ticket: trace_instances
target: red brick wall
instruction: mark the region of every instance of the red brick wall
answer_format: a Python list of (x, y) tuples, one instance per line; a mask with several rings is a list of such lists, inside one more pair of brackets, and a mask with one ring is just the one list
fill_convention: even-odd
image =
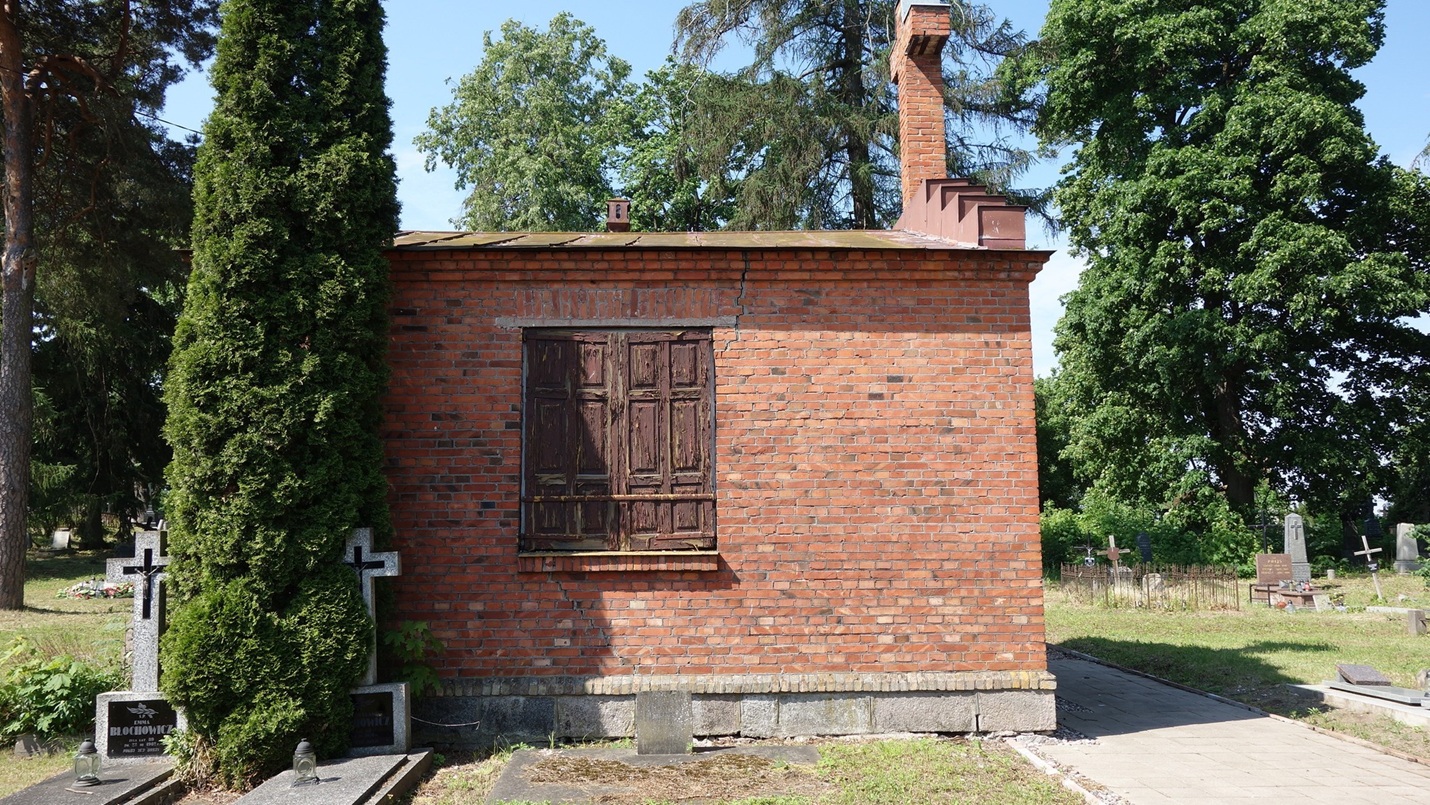
[[(793, 250), (489, 250), (443, 252), (393, 251), (392, 375), (385, 428), (393, 519), (404, 574), (394, 581), (400, 618), (427, 621), (448, 649), (437, 665), (450, 678), (576, 675), (1043, 670), (1045, 664), (1027, 284), (1046, 257), (1041, 253), (958, 250), (797, 251)], [(520, 323), (538, 320), (688, 320), (726, 319), (715, 329), (718, 570), (519, 572), (518, 553), (522, 375)]]

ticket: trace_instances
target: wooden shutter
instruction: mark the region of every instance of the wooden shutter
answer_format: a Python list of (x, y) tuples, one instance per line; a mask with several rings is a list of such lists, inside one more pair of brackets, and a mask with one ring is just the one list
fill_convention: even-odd
[(524, 550), (603, 550), (617, 547), (610, 461), (613, 383), (611, 333), (544, 334), (526, 341), (527, 379), (525, 447)]
[(531, 551), (666, 550), (714, 549), (715, 545), (712, 442), (713, 352), (709, 332), (603, 331), (579, 332), (531, 331), (526, 338), (527, 371), (522, 550)]
[(711, 449), (712, 391), (712, 352), (709, 334), (702, 332), (625, 333), (621, 398), (627, 413), (622, 430), (626, 439), (619, 484), (629, 501), (622, 508), (622, 530), (629, 550), (671, 550), (710, 549), (715, 545)]

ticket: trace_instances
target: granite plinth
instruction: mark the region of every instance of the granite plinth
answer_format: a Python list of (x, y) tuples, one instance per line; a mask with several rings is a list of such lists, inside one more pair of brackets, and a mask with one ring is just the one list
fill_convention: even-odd
[(150, 761), (164, 754), (162, 742), (164, 736), (176, 729), (184, 729), (188, 725), (182, 711), (171, 706), (162, 694), (155, 692), (122, 691), (99, 694), (96, 698), (95, 745), (104, 763)]
[(406, 682), (358, 687), (352, 693), (355, 710), (350, 755), (356, 757), (405, 754), (411, 749), (411, 711), (409, 687)]

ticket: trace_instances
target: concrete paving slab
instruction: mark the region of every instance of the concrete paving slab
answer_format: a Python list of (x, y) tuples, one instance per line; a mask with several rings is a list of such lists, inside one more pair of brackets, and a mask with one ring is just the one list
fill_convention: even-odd
[(701, 749), (687, 755), (639, 755), (635, 749), (589, 749), (521, 750), (514, 754), (487, 797), (487, 803), (526, 802), (541, 802), (550, 805), (582, 805), (601, 801), (602, 795), (613, 792), (607, 786), (572, 786), (550, 783), (534, 783), (530, 781), (530, 767), (545, 759), (553, 757), (574, 757), (621, 762), (631, 766), (671, 766), (698, 762), (725, 754), (748, 755), (794, 764), (813, 765), (818, 762), (818, 750), (811, 746), (744, 746)]
[(1088, 740), (1028, 740), (1028, 748), (1063, 768), (1070, 769), (1138, 805), (1160, 803), (1296, 801), (1304, 805), (1361, 802), (1423, 805), (1430, 800), (1430, 766), (1408, 761), (1249, 710), (1090, 661), (1071, 659), (1050, 659), (1050, 670), (1057, 676), (1059, 727), (1086, 736)]
[(0, 799), (0, 805), (119, 805), (130, 802), (163, 784), (172, 775), (172, 762), (166, 759), (144, 763), (128, 763), (111, 767), (102, 767), (99, 776), (102, 781), (100, 785), (81, 789), (72, 789), (73, 773), (67, 772)]

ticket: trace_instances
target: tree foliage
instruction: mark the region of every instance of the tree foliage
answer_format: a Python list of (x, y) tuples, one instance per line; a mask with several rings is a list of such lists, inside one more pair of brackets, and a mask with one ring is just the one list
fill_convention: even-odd
[(500, 38), (483, 35), (483, 58), (476, 70), (458, 81), (452, 103), (430, 114), (428, 128), (415, 142), (426, 155), (429, 171), (440, 161), (456, 169), (458, 189), (472, 188), (457, 225), (481, 231), (556, 231), (591, 230), (604, 219), (605, 201), (614, 194), (609, 179), (616, 166), (619, 145), (631, 139), (629, 64), (610, 55), (591, 27), (564, 12), (555, 17), (544, 32), (510, 19), (502, 26)]
[[(155, 256), (182, 222), (183, 209), (169, 200), (184, 177), (182, 151), (141, 117), (159, 111), (165, 90), (181, 76), (183, 63), (196, 64), (209, 53), (216, 0), (21, 0), (0, 8), (0, 100), (4, 118), (5, 244), (0, 341), (0, 607), (21, 606), (33, 427), (32, 358), (37, 327), (47, 347), (89, 357), (68, 368), (89, 391), (105, 384), (97, 376), (115, 367), (112, 350), (129, 308), (144, 294), (139, 277), (151, 279), (153, 292), (178, 270), (171, 255)], [(58, 457), (41, 455), (45, 467), (71, 466), (92, 493), (111, 493), (123, 483), (115, 454), (128, 451), (124, 446), (74, 457), (76, 464), (53, 463)], [(105, 429), (111, 422), (87, 422), (97, 441), (132, 442), (148, 423), (119, 435)], [(67, 393), (55, 394), (55, 410), (71, 411), (76, 403)], [(55, 376), (46, 373), (40, 381), (53, 385)], [(42, 469), (35, 477), (56, 477)]]
[(323, 755), (337, 754), (347, 743), (352, 711), (347, 692), (363, 673), (373, 631), (351, 572), (339, 565), (346, 536), (357, 526), (388, 527), (377, 429), (383, 385), (387, 264), (382, 252), (398, 225), (389, 105), (383, 86), (386, 61), (379, 0), (230, 0), (225, 5), (217, 57), (211, 76), (218, 95), (196, 170), (193, 270), (177, 332), (166, 398), (174, 459), (168, 470), (173, 583), (181, 603), (164, 638), (165, 692), (188, 709), (194, 733), (212, 745), (222, 780), (241, 786), (279, 768), (299, 737), (310, 737)]
[(1430, 344), (1408, 321), (1426, 308), (1424, 179), (1380, 161), (1354, 104), (1364, 91), (1348, 72), (1372, 58), (1383, 38), (1380, 0), (1223, 0), (1195, 4), (1172, 0), (1054, 0), (1037, 46), (1007, 71), (1038, 97), (1036, 131), (1047, 145), (1076, 147), (1055, 197), (1072, 244), (1088, 265), (1056, 331), (1063, 387), (1073, 421), (1065, 455), (1092, 485), (1117, 499), (1171, 510), (1230, 509), (1248, 515), (1262, 480), (1319, 508), (1350, 512), (1383, 486), (1391, 439), (1404, 422), (1399, 388), (1426, 368)]
[[(889, 51), (895, 32), (896, 0), (705, 0), (685, 6), (677, 18), (677, 45), (686, 59), (704, 64), (733, 39), (750, 46), (754, 57), (723, 97), (709, 96), (704, 132), (714, 131), (744, 168), (731, 227), (741, 229), (832, 228), (879, 228), (893, 224), (901, 208), (897, 151), (897, 103), (889, 75)], [(952, 11), (953, 33), (945, 50), (945, 96), (950, 137), (949, 166), (952, 175), (978, 177), (1007, 190), (1031, 161), (1030, 154), (998, 135), (1010, 114), (992, 66), (1021, 43), (1021, 36), (984, 5), (954, 1)]]

